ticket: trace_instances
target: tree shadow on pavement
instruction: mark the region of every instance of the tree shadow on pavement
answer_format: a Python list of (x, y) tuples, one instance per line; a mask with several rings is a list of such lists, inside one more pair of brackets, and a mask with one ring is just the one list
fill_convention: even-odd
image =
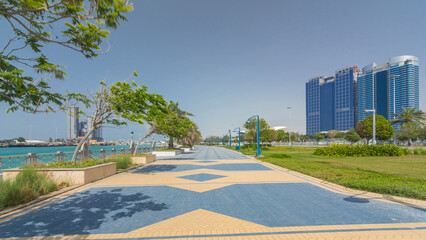
[(161, 172), (165, 172), (170, 171), (178, 167), (176, 166), (178, 165), (150, 165), (133, 171), (133, 173), (148, 173)]
[(93, 230), (99, 229), (102, 224), (133, 216), (134, 214), (146, 211), (161, 211), (169, 208), (165, 203), (158, 203), (149, 196), (139, 192), (131, 194), (122, 194), (120, 189), (111, 189), (113, 190), (93, 191), (89, 190), (75, 194), (69, 197), (36, 210), (28, 214), (23, 215), (6, 222), (0, 224), (0, 238), (17, 237), (49, 236), (56, 235), (77, 235), (88, 234)]

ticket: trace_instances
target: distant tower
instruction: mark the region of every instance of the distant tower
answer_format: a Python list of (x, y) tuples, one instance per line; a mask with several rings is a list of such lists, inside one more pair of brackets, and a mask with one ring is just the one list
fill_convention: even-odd
[(321, 75), (320, 77), (316, 77), (309, 80), (306, 84), (306, 132), (308, 135), (312, 135), (320, 131), (320, 83), (325, 78)]
[(389, 62), (384, 64), (378, 65), (372, 63), (363, 68), (358, 78), (358, 88), (357, 92), (358, 100), (358, 121), (362, 120), (373, 113), (364, 113), (368, 109), (376, 109), (377, 114), (381, 115), (390, 121), (395, 118), (394, 114), (402, 111), (402, 107), (406, 108), (409, 107), (419, 108), (419, 59), (414, 56), (405, 55), (390, 58)]
[(352, 129), (356, 126), (356, 89), (357, 75), (359, 71), (358, 67), (355, 64), (355, 66), (343, 69), (336, 71), (335, 78), (335, 130), (346, 131)]
[(69, 139), (75, 139), (78, 137), (79, 131), (79, 127), (78, 110), (79, 108), (75, 106), (72, 106), (68, 107), (66, 119), (66, 138)]

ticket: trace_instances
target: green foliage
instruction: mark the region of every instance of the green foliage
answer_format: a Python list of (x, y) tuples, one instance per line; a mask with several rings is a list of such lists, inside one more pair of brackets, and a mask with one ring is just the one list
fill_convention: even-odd
[[(259, 123), (259, 137), (261, 142), (271, 142), (273, 139), (273, 130), (269, 128), (271, 127), (269, 125), (264, 118), (260, 118)], [(249, 141), (251, 143), (256, 143), (257, 141), (257, 132), (256, 134), (257, 128), (257, 124), (255, 121), (254, 123), (250, 122), (250, 123), (246, 122), (243, 127), (247, 129), (247, 131), (243, 138), (244, 138), (245, 141)]]
[(413, 154), (416, 155), (426, 155), (426, 149), (420, 148), (416, 148), (414, 149), (413, 150)]
[(132, 165), (131, 159), (130, 155), (115, 155), (117, 156), (112, 156), (107, 158), (105, 161), (106, 162), (116, 162), (116, 169), (119, 170), (126, 169)]
[(73, 161), (58, 161), (50, 162), (46, 164), (39, 166), (42, 168), (84, 168), (103, 164), (111, 162), (116, 162), (117, 164), (116, 166), (117, 170), (121, 169), (125, 169), (129, 167), (131, 164), (131, 160), (130, 155), (114, 155), (116, 156), (111, 156), (106, 159), (100, 160), (102, 159), (89, 159), (81, 161), (77, 161), (75, 164)]
[(32, 167), (25, 167), (21, 173), (17, 175), (16, 179), (12, 180), (0, 180), (0, 209), (11, 206), (15, 206), (21, 204), (32, 201), (33, 200), (40, 196), (57, 190), (58, 188), (57, 184), (52, 180), (48, 178), (44, 175), (36, 171), (36, 169)]
[(354, 129), (349, 130), (345, 135), (344, 133), (344, 139), (352, 143), (355, 143), (362, 139), (361, 138), (358, 134)]
[(280, 129), (281, 130), (277, 130), (276, 133), (276, 141), (282, 142), (290, 140), (289, 139), (289, 137), (288, 132), (287, 134), (284, 130)]
[(319, 141), (325, 139), (326, 135), (323, 133), (317, 132), (319, 133), (317, 133), (313, 136), (316, 141)]
[(25, 142), (26, 141), (25, 138), (21, 137), (17, 138), (17, 141), (20, 142)]
[(393, 145), (357, 145), (337, 144), (333, 144), (326, 147), (317, 148), (314, 152), (315, 155), (326, 156), (345, 156), (349, 157), (360, 156), (362, 157), (367, 156), (400, 156), (404, 155), (404, 151), (400, 147)]
[[(97, 57), (102, 51), (100, 47), (104, 39), (108, 38), (109, 32), (103, 27), (115, 29), (121, 21), (127, 20), (124, 15), (134, 8), (125, 0), (102, 0), (72, 1), (52, 0), (48, 1), (40, 0), (25, 1), (3, 0), (0, 4), (0, 18), (5, 26), (9, 26), (13, 33), (1, 48), (0, 57), (0, 102), (4, 102), (9, 105), (8, 112), (20, 109), (29, 112), (45, 112), (54, 111), (52, 104), (61, 105), (66, 99), (62, 94), (51, 92), (49, 84), (50, 78), (61, 79), (67, 76), (63, 66), (50, 62), (47, 56), (43, 55), (43, 47), (50, 44), (61, 46), (80, 53), (87, 58)], [(40, 74), (40, 78), (36, 80), (31, 76), (33, 72)], [(28, 75), (22, 68), (28, 68), (32, 70)], [(27, 48), (31, 51), (20, 51)], [(46, 108), (41, 109), (42, 105)]]
[(404, 122), (396, 133), (396, 136), (398, 140), (403, 141), (410, 141), (409, 145), (411, 145), (411, 141), (415, 139), (422, 138), (422, 132), (423, 130), (420, 124), (412, 122), (406, 122), (405, 124)]
[[(384, 117), (380, 115), (376, 115), (376, 139), (385, 141), (389, 139), (392, 135), (394, 130), (389, 121), (384, 118)], [(366, 117), (363, 121), (358, 122), (356, 130), (358, 134), (362, 137), (367, 139), (368, 140), (372, 139), (373, 133), (373, 115), (371, 115)]]

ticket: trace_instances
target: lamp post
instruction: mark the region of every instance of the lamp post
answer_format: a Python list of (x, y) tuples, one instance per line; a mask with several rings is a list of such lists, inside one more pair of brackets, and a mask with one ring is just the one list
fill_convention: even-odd
[[(394, 118), (395, 114), (395, 107), (396, 109), (395, 98), (396, 95), (395, 90), (395, 84), (396, 86), (395, 78), (401, 76), (399, 75), (393, 75), (389, 77), (393, 79), (393, 114), (392, 119)], [(394, 128), (393, 135), (393, 142), (396, 146), (396, 140), (395, 134), (396, 130), (395, 132), (396, 123)]]
[(236, 147), (236, 150), (240, 150), (240, 136), (241, 134), (240, 127), (236, 128), (232, 131), (235, 132), (237, 132), (234, 130), (238, 129), (238, 147)]
[(373, 112), (373, 135), (372, 144), (375, 145), (376, 143), (376, 119), (375, 121), (376, 117), (376, 110), (374, 109), (370, 110), (365, 110), (365, 112)]
[[(257, 123), (257, 150), (256, 157), (259, 157), (262, 151), (260, 148), (259, 135), (259, 115), (255, 115), (251, 117), (246, 121), (246, 123)], [(252, 118), (255, 117), (257, 118), (257, 121), (255, 122), (250, 121), (251, 118)]]
[(219, 137), (217, 137), (217, 146), (219, 146)]
[(225, 145), (225, 134), (222, 139), (223, 148)]
[(231, 138), (231, 130), (228, 130), (229, 134), (229, 148), (231, 148), (232, 141)]
[(210, 138), (211, 142), (211, 147), (212, 145), (212, 137)]
[(290, 127), (291, 123), (291, 113), (290, 109), (291, 111), (292, 107), (287, 107), (288, 111), (289, 109), (289, 128), (288, 126), (289, 132), (289, 144), (290, 148), (292, 146), (291, 135)]

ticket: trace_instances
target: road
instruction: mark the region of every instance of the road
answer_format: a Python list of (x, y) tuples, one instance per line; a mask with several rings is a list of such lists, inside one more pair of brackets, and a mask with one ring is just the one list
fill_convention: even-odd
[(380, 195), (347, 190), (332, 184), (327, 184), (313, 178), (244, 156), (234, 151), (216, 147), (198, 146), (194, 152), (182, 154), (176, 157), (164, 157), (151, 164), (131, 172), (118, 174), (48, 200), (0, 217), (0, 238), (29, 237), (41, 238), (67, 236), (71, 239), (389, 239), (426, 239), (426, 210), (424, 202), (420, 201), (401, 202), (380, 197)]

